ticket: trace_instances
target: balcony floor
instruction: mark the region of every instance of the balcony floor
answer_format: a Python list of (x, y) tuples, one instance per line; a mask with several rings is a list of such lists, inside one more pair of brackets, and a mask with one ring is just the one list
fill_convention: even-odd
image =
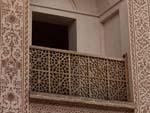
[(82, 107), (89, 108), (104, 110), (110, 110), (119, 111), (134, 112), (135, 108), (135, 104), (133, 102), (129, 102), (113, 101), (109, 101), (94, 99), (87, 98), (81, 97), (68, 96), (52, 94), (40, 93), (35, 93), (31, 92), (30, 95), (30, 102), (33, 103), (41, 103), (45, 102), (49, 104), (56, 104), (70, 106)]

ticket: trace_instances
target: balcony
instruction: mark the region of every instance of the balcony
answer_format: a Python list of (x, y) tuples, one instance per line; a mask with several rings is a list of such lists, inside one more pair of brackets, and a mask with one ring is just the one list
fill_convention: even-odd
[(83, 54), (76, 52), (61, 50), (46, 48), (45, 47), (31, 46), (30, 49), (30, 93), (42, 93), (48, 95), (55, 95), (71, 97), (91, 99), (108, 101), (128, 101), (129, 97), (127, 64), (126, 60), (119, 59), (105, 58)]

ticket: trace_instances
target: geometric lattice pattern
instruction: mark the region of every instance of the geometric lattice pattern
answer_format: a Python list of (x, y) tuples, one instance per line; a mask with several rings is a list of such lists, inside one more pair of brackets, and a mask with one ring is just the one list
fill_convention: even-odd
[(87, 56), (76, 53), (71, 52), (71, 53), (58, 50), (44, 48), (42, 47), (32, 46), (30, 49), (30, 90), (33, 92), (39, 92), (55, 94), (67, 95), (98, 99), (108, 100), (112, 100), (127, 101), (128, 97), (127, 79), (126, 75), (125, 66), (125, 61), (123, 60), (106, 59), (97, 57)]

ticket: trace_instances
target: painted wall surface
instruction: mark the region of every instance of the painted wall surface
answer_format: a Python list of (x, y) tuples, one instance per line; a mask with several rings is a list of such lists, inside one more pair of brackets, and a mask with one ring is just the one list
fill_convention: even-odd
[(105, 56), (109, 57), (113, 57), (122, 58), (122, 54), (121, 41), (120, 25), (120, 17), (119, 13), (114, 14), (111, 18), (110, 18), (106, 20), (103, 24), (104, 28), (104, 32), (105, 48)]
[(103, 55), (101, 45), (102, 44), (100, 34), (100, 27), (99, 18), (91, 17), (92, 16), (77, 15), (77, 49), (79, 52), (90, 53), (90, 54)]
[[(31, 3), (31, 10), (33, 11), (55, 15), (62, 16), (74, 19), (76, 20), (77, 36), (77, 51), (80, 52), (93, 54), (98, 55), (102, 55), (102, 50), (101, 45), (102, 45), (100, 34), (100, 27), (99, 18), (94, 16), (88, 15), (84, 13), (85, 14), (79, 14), (74, 12), (70, 12), (56, 9), (51, 9), (52, 4), (51, 1), (36, 1), (32, 0)], [(88, 9), (92, 9), (89, 4), (92, 2), (90, 2), (86, 4), (82, 5), (90, 8)], [(56, 4), (60, 5), (64, 3), (59, 2), (57, 4), (57, 1)], [(69, 2), (65, 3), (71, 5), (71, 3)], [(62, 7), (67, 9), (68, 10), (65, 6), (62, 6)], [(80, 5), (83, 4), (83, 1), (82, 1)], [(59, 9), (61, 9), (60, 7)], [(90, 14), (90, 11), (89, 12)]]
[(111, 7), (120, 1), (122, 0), (96, 0), (97, 8), (98, 14), (100, 15), (110, 8)]
[(77, 34), (77, 30), (76, 21), (74, 21), (69, 27), (69, 36), (68, 34), (69, 38), (69, 50), (72, 50), (77, 51), (77, 46), (76, 48), (77, 42), (77, 38), (76, 40)]
[[(127, 4), (126, 0), (121, 0), (120, 2), (116, 2), (118, 3), (112, 7), (100, 16), (100, 20), (101, 32), (100, 30), (101, 38), (101, 42), (103, 42), (102, 48), (104, 56), (114, 57), (121, 58), (122, 58), (123, 54), (128, 53), (129, 55), (129, 41), (128, 24), (128, 19), (127, 8)], [(117, 14), (118, 12), (118, 20), (115, 21), (113, 17), (115, 16), (112, 16)], [(104, 44), (111, 45), (113, 46), (107, 46)], [(108, 27), (108, 24), (109, 25), (109, 29)], [(108, 23), (112, 23), (110, 24)], [(107, 26), (105, 26), (106, 24)], [(108, 54), (109, 52), (109, 56)]]
[(96, 15), (97, 11), (96, 2), (96, 0), (31, 0), (31, 3), (33, 3), (37, 5), (39, 5), (40, 3), (40, 5), (56, 9), (68, 11), (71, 12), (69, 11), (73, 12), (84, 13), (91, 15)]
[(129, 31), (128, 16), (127, 1), (128, 0), (122, 0), (122, 2), (120, 4), (119, 14), (120, 16), (120, 26), (121, 40), (122, 55), (126, 53), (128, 53), (129, 56), (130, 54), (130, 50), (129, 46), (130, 48), (129, 41)]

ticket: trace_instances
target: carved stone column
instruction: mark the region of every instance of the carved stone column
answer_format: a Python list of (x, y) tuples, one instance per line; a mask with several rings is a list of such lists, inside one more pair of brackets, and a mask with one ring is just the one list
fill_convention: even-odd
[(150, 113), (150, 38), (149, 34), (150, 28), (150, 0), (128, 0), (128, 7), (129, 21), (130, 39), (131, 60), (132, 75), (133, 82), (133, 90), (134, 102), (135, 102), (137, 106), (136, 113)]
[(29, 113), (29, 110), (28, 105), (29, 107), (28, 99), (29, 95), (28, 94), (28, 82), (29, 82), (28, 78), (29, 74), (28, 73), (28, 65), (29, 67), (28, 61), (28, 57), (29, 53), (28, 52), (28, 19), (28, 0), (0, 0), (0, 113)]

